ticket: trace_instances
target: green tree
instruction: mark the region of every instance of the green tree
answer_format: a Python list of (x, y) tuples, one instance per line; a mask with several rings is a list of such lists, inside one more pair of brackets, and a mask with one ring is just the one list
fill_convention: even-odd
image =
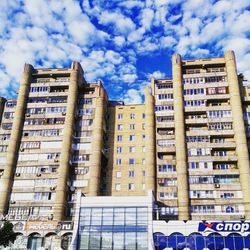
[(0, 232), (0, 246), (4, 246), (5, 247), (9, 246), (10, 241), (11, 242), (14, 243), (15, 239), (16, 239), (17, 235), (13, 230), (13, 224), (11, 222), (7, 221), (6, 221), (1, 225)]

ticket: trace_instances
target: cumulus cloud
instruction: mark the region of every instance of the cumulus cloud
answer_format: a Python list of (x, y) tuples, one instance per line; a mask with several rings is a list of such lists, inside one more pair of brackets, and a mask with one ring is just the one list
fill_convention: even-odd
[(124, 98), (124, 102), (127, 104), (138, 104), (142, 103), (142, 94), (136, 89), (129, 89), (125, 95)]
[(148, 75), (149, 78), (153, 78), (152, 77), (156, 79), (162, 79), (166, 78), (166, 73), (162, 72), (158, 70), (159, 71), (154, 71), (153, 73), (149, 74)]
[(105, 12), (102, 12), (99, 18), (99, 23), (105, 25), (111, 25), (112, 28), (119, 34), (123, 34), (125, 35), (134, 30), (136, 26), (132, 20), (128, 17), (125, 16), (120, 13), (116, 13), (107, 11), (103, 11)]
[(143, 1), (135, 0), (118, 0), (114, 1), (86, 0), (82, 1), (66, 0), (57, 1), (45, 0), (38, 0), (14, 1), (0, 0), (1, 11), (0, 16), (0, 94), (9, 97), (15, 94), (23, 67), (25, 62), (30, 63), (37, 67), (69, 67), (72, 60), (81, 61), (87, 80), (92, 81), (103, 79), (105, 87), (114, 96), (134, 102), (142, 102), (142, 87), (149, 82), (149, 75), (158, 78), (165, 78), (168, 74), (159, 70), (164, 62), (159, 60), (157, 56), (164, 54), (166, 58), (177, 52), (186, 58), (193, 57), (202, 57), (221, 56), (226, 49), (233, 49), (236, 53), (239, 71), (250, 76), (249, 64), (250, 56), (250, 28), (248, 20), (250, 19), (249, 0), (222, 0), (218, 1), (196, 0), (147, 0)]

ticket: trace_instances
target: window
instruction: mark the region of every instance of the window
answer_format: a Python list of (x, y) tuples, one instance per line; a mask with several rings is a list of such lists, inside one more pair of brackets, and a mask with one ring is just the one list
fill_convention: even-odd
[(204, 95), (205, 94), (205, 90), (202, 88), (198, 89), (185, 89), (183, 92), (184, 95)]
[(146, 160), (144, 159), (142, 159), (142, 164), (145, 165), (146, 164)]
[(135, 147), (129, 147), (129, 151), (130, 153), (134, 153), (135, 151)]
[(232, 116), (231, 110), (218, 110), (216, 111), (208, 111), (208, 117), (215, 118), (230, 117)]
[(146, 171), (144, 169), (142, 172), (142, 176), (145, 177), (146, 175)]
[(132, 158), (130, 158), (129, 161), (129, 165), (134, 165), (135, 164), (135, 160)]
[(129, 183), (128, 186), (128, 190), (134, 190), (135, 185), (133, 184), (135, 183)]
[(195, 206), (191, 206), (191, 209), (192, 213), (213, 213), (215, 211), (214, 206), (215, 205), (193, 205)]
[(155, 85), (157, 86), (156, 87), (159, 89), (168, 89), (171, 88), (169, 89), (173, 88), (173, 84), (159, 83)]
[(10, 138), (10, 134), (0, 134), (0, 140), (9, 140)]
[(122, 173), (119, 171), (120, 172), (116, 172), (116, 178), (121, 178), (122, 177)]
[(116, 165), (121, 165), (122, 163), (122, 159), (116, 159)]
[(214, 177), (212, 176), (189, 176), (189, 183), (192, 184), (213, 184), (214, 182)]
[(123, 125), (122, 124), (118, 124), (117, 128), (118, 126), (118, 130), (122, 130), (123, 129)]
[(174, 109), (173, 105), (159, 105), (161, 106), (157, 105), (159, 106), (155, 106), (155, 111), (163, 111), (170, 110), (174, 110)]
[(2, 123), (2, 127), (4, 130), (8, 130), (12, 129), (12, 123)]
[(10, 118), (14, 118), (14, 114), (16, 113), (12, 112), (4, 112), (4, 118), (9, 119)]
[(130, 124), (130, 130), (134, 130), (135, 128), (135, 124)]
[(129, 171), (129, 177), (134, 177), (134, 171)]
[(225, 199), (230, 199), (234, 198), (234, 193), (223, 192), (222, 194), (221, 192), (220, 198)]
[(160, 165), (158, 166), (158, 170), (160, 173), (171, 172), (175, 172), (176, 170), (176, 166), (175, 165), (167, 164), (169, 165), (162, 164), (164, 165)]
[(160, 194), (159, 194), (161, 199), (172, 199), (177, 198), (177, 192), (160, 192)]
[(157, 122), (173, 122), (174, 120), (174, 116), (157, 116)]
[(135, 137), (134, 135), (130, 135), (129, 139), (130, 141), (134, 141)]
[(86, 105), (91, 105), (92, 103), (92, 98), (82, 98), (79, 100), (79, 104), (81, 105), (88, 104)]
[(146, 152), (146, 147), (144, 145), (142, 148), (142, 152)]
[(117, 190), (117, 191), (121, 190), (121, 184), (115, 184), (115, 190)]
[(237, 205), (224, 205), (221, 207), (221, 211), (225, 213), (239, 213), (239, 206)]
[(37, 87), (32, 87), (30, 88), (30, 92), (48, 92), (49, 91), (49, 87), (45, 86), (41, 86)]
[(119, 120), (123, 119), (123, 114), (119, 113), (117, 117), (118, 117), (118, 121)]
[(0, 152), (7, 152), (7, 150), (8, 146), (6, 145), (0, 145)]
[(130, 114), (130, 119), (135, 119), (135, 114)]
[(17, 103), (15, 102), (17, 101), (7, 101), (5, 105), (7, 108), (15, 108)]
[(159, 100), (169, 99), (173, 99), (173, 94), (159, 94), (158, 97)]
[(142, 113), (142, 119), (145, 119), (145, 113)]
[(206, 104), (205, 100), (186, 100), (188, 101), (184, 101), (184, 106), (188, 107), (197, 106), (205, 106)]
[(78, 115), (81, 116), (92, 116), (94, 113), (95, 109), (91, 108), (82, 108), (84, 109), (79, 109), (78, 111)]
[(116, 153), (117, 152), (118, 153), (122, 153), (122, 147), (117, 147)]
[(122, 141), (122, 135), (118, 135), (117, 137), (117, 141), (120, 142)]
[(158, 182), (159, 186), (165, 187), (172, 186), (176, 186), (177, 184), (177, 178), (158, 178)]
[(142, 135), (142, 140), (145, 141), (146, 139), (146, 135)]
[(90, 159), (90, 155), (88, 154), (81, 154), (79, 155), (73, 155), (72, 160), (74, 162), (85, 161), (89, 161)]
[(21, 142), (20, 148), (27, 149), (32, 149), (32, 148), (36, 149), (40, 148), (40, 141), (29, 141), (31, 142), (26, 141), (25, 142)]

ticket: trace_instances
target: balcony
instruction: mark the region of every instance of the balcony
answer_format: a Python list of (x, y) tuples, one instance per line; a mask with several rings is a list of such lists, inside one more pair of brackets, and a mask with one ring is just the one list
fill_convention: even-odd
[(171, 153), (169, 154), (174, 153), (175, 153), (176, 149), (175, 146), (161, 146), (157, 145), (157, 152)]
[(230, 149), (235, 149), (236, 145), (234, 142), (223, 142), (221, 143), (211, 143), (210, 146), (211, 147), (215, 149), (221, 149), (225, 148)]
[(191, 112), (194, 113), (202, 113), (200, 112), (205, 113), (207, 111), (207, 107), (205, 106), (186, 106), (185, 109), (185, 113)]
[(234, 132), (233, 129), (228, 129), (230, 130), (209, 130), (208, 133), (210, 136), (220, 136), (218, 137), (227, 136), (234, 136)]
[(228, 155), (224, 156), (212, 156), (212, 160), (218, 162), (236, 162), (237, 160), (237, 156), (235, 155)]
[(190, 118), (185, 120), (185, 123), (189, 125), (190, 124), (207, 124), (208, 121), (207, 118), (199, 117), (197, 118)]

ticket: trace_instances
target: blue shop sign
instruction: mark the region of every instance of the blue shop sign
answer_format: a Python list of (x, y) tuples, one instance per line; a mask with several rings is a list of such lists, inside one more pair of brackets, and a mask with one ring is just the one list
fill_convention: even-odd
[(204, 232), (208, 231), (215, 232), (239, 232), (241, 233), (250, 232), (250, 222), (208, 222), (200, 222), (198, 226), (198, 232)]

